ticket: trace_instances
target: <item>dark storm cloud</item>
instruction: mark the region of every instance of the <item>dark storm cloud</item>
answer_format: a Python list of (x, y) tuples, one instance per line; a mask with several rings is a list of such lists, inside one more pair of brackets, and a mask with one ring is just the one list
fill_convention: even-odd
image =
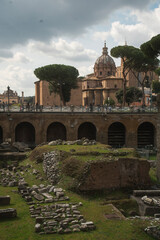
[(13, 46), (11, 45), (16, 44), (21, 44), (26, 42), (27, 40), (32, 39), (43, 41), (49, 41), (51, 37), (58, 37), (67, 35), (70, 36), (75, 36), (84, 32), (88, 28), (108, 18), (109, 15), (115, 10), (123, 7), (128, 6), (136, 8), (145, 8), (143, 7), (153, 0), (145, 0), (141, 1), (137, 0), (132, 1), (124, 0), (57, 0), (0, 0), (0, 48)]

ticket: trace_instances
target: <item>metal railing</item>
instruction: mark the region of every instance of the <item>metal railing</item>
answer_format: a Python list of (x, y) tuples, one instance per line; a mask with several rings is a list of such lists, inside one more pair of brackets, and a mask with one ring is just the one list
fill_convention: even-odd
[[(122, 107), (124, 108), (119, 107), (115, 107), (97, 106), (91, 106), (93, 107), (87, 106), (88, 107), (80, 106), (43, 106), (45, 107), (40, 106), (36, 107), (37, 106), (30, 106), (29, 108), (21, 106), (12, 106), (12, 104), (9, 108), (9, 112), (58, 112), (85, 113), (128, 113), (147, 113), (151, 112), (155, 113), (158, 112), (158, 108), (156, 107)], [(0, 112), (8, 112), (8, 109), (7, 105), (5, 106), (0, 106)]]

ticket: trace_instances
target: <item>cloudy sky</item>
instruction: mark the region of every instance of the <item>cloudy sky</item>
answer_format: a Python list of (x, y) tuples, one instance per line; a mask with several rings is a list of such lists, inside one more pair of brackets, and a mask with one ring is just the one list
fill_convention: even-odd
[[(119, 45), (123, 45), (126, 39), (128, 45), (139, 47), (143, 42), (148, 41), (151, 37), (160, 33), (160, 0), (99, 0), (7, 0), (0, 0), (0, 94), (9, 86), (20, 95), (24, 91), (25, 96), (34, 95), (34, 82), (38, 80), (33, 73), (35, 68), (50, 64), (65, 64), (74, 66), (78, 69), (81, 77), (92, 72), (95, 61), (101, 54), (105, 39), (109, 52), (112, 47)], [(119, 65), (119, 60), (116, 60), (116, 65)]]

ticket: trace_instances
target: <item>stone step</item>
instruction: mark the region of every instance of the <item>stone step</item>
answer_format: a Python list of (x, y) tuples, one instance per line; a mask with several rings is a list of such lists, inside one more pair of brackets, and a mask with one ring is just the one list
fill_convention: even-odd
[(160, 196), (160, 190), (134, 190), (133, 193), (134, 196), (137, 197), (141, 197), (146, 195), (147, 196)]
[(4, 153), (0, 152), (0, 158), (2, 161), (7, 160), (24, 160), (26, 157), (26, 153), (18, 152), (2, 152)]

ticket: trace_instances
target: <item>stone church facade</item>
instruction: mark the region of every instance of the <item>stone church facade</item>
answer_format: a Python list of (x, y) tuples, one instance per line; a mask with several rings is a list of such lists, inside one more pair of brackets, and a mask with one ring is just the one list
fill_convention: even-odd
[[(78, 89), (71, 89), (71, 99), (66, 105), (84, 106), (89, 105), (103, 105), (106, 99), (113, 99), (117, 104), (116, 94), (117, 90), (122, 89), (123, 87), (122, 64), (122, 62), (120, 67), (116, 67), (115, 63), (112, 57), (108, 55), (108, 49), (106, 46), (105, 42), (102, 50), (102, 54), (96, 61), (94, 65), (94, 72), (88, 75), (82, 79), (78, 78)], [(61, 105), (60, 97), (56, 93), (49, 94), (48, 82), (44, 81), (35, 81), (35, 103), (45, 106), (50, 106)], [(134, 86), (135, 87), (140, 87), (137, 80), (131, 71), (127, 76), (127, 86), (130, 87)], [(154, 73), (154, 79), (157, 79), (158, 75), (157, 77)], [(139, 77), (142, 78), (141, 74)]]
[(18, 92), (11, 90), (10, 88), (8, 89), (7, 90), (2, 93), (4, 94), (0, 94), (0, 104), (8, 104), (8, 100), (9, 100), (9, 104), (19, 103), (20, 98), (17, 93)]
[(106, 46), (106, 43), (104, 43), (104, 48), (103, 46), (102, 54), (96, 61), (94, 67), (94, 73), (88, 75), (83, 79), (82, 88), (82, 105), (91, 105), (89, 104), (96, 105), (103, 105), (106, 99), (110, 99), (111, 98), (117, 102), (117, 100), (115, 96), (116, 91), (121, 88), (123, 87), (123, 78), (121, 77), (117, 77), (116, 74), (116, 66), (114, 61), (108, 54), (108, 50)]

